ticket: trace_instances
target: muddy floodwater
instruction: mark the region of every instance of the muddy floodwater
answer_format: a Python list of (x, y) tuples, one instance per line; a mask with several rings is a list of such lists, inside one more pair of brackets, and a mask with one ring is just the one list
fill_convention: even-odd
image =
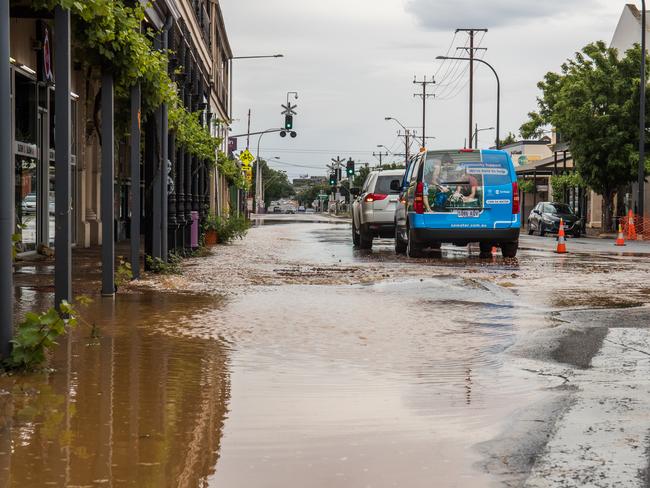
[[(522, 485), (558, 417), (569, 402), (561, 402), (571, 391), (566, 367), (586, 369), (602, 344), (605, 328), (579, 339), (569, 331), (558, 340), (543, 342), (568, 323), (584, 321), (579, 313), (594, 309), (634, 309), (645, 305), (649, 292), (643, 285), (648, 268), (623, 255), (554, 256), (542, 250), (523, 250), (517, 260), (480, 260), (465, 249), (446, 248), (442, 255), (415, 261), (393, 255), (392, 241), (380, 241), (371, 252), (352, 251), (349, 225), (342, 223), (279, 223), (254, 227), (245, 241), (215, 248), (211, 257), (188, 259), (183, 276), (151, 277), (108, 300), (99, 298), (82, 314), (95, 328), (82, 326), (61, 342), (52, 360), (50, 372), (0, 378), (0, 485), (15, 487), (67, 486), (202, 487), (482, 487)], [(51, 299), (51, 290), (25, 287), (18, 298), (21, 311)]]

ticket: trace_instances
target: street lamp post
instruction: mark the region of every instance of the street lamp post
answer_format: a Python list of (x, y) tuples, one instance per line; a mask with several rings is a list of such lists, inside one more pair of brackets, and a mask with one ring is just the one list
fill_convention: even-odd
[[(474, 57), (473, 61), (482, 63), (490, 68), (496, 78), (497, 84), (497, 106), (496, 129), (496, 149), (500, 149), (500, 91), (500, 80), (498, 75), (496, 71), (491, 64), (481, 59), (475, 58)], [(437, 56), (436, 59), (445, 60), (471, 61), (470, 58), (455, 57), (443, 56)]]
[(642, 4), (641, 21), (642, 25), (641, 32), (641, 63), (640, 86), (639, 134), (639, 152), (638, 175), (638, 207), (637, 212), (642, 233), (643, 231), (644, 202), (645, 164), (645, 127), (646, 81), (646, 7), (645, 0), (641, 0)]
[(262, 184), (263, 184), (261, 171), (260, 164), (260, 147), (261, 139), (266, 133), (279, 132), (284, 129), (268, 129), (268, 130), (260, 132), (258, 140), (256, 158), (256, 181), (255, 196), (256, 212), (259, 213), (261, 208), (260, 204), (261, 202), (263, 206), (262, 195)]
[(230, 58), (229, 66), (230, 68), (230, 94), (230, 118), (232, 121), (233, 115), (233, 105), (232, 101), (233, 89), (233, 76), (232, 61), (235, 60), (265, 59), (266, 58), (282, 58), (285, 56), (282, 54), (276, 54), (272, 55), (265, 55), (243, 56), (235, 56)]
[(492, 127), (478, 129), (478, 124), (475, 125), (474, 138), (474, 148), (478, 148), (478, 133), (482, 131), (494, 130), (496, 128)]
[[(408, 167), (408, 162), (410, 155), (410, 130), (403, 125), (399, 120), (393, 117), (385, 117), (385, 121), (393, 120), (404, 129), (405, 133), (405, 163)], [(424, 147), (424, 140), (423, 145)]]

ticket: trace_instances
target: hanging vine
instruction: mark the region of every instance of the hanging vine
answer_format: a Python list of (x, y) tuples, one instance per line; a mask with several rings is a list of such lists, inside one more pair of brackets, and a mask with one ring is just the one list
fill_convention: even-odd
[(168, 60), (169, 51), (155, 50), (153, 46), (154, 30), (142, 28), (145, 18), (144, 8), (138, 3), (132, 7), (125, 5), (124, 0), (36, 0), (33, 4), (34, 8), (52, 10), (58, 6), (71, 10), (74, 30), (74, 47), (79, 59), (87, 66), (108, 70), (114, 75), (116, 107), (125, 107), (123, 111), (117, 110), (117, 125), (128, 127), (128, 101), (131, 87), (140, 82), (142, 93), (142, 114), (145, 118), (165, 102), (169, 107), (170, 127), (177, 132), (177, 143), (192, 154), (215, 164), (220, 141), (212, 137), (208, 128), (201, 125), (198, 114), (187, 111), (178, 95), (178, 88), (169, 75)]

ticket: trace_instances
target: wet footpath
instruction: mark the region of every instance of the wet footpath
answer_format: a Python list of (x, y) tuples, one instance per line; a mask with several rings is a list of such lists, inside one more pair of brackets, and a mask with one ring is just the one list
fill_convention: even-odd
[[(245, 488), (326, 487), (510, 487), (647, 486), (650, 405), (649, 256), (642, 245), (623, 250), (584, 240), (561, 257), (548, 250), (550, 239), (524, 237), (519, 258), (482, 260), (465, 248), (444, 247), (442, 254), (414, 260), (395, 255), (391, 240), (377, 241), (372, 251), (353, 251), (349, 223), (317, 219), (259, 221), (244, 240), (213, 248), (208, 256), (185, 260), (182, 275), (151, 275), (120, 290), (115, 300), (96, 298), (82, 314), (94, 327), (81, 326), (59, 343), (46, 372), (0, 377), (0, 487), (93, 487), (97, 486)], [(52, 299), (51, 264), (23, 263), (16, 274), (18, 312), (46, 308)], [(97, 261), (80, 251), (76, 259), (75, 292), (93, 295), (97, 289)]]

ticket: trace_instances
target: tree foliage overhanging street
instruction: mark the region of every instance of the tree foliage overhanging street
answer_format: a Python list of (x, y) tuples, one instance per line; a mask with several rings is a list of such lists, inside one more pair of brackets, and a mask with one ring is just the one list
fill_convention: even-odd
[(529, 120), (521, 126), (522, 137), (540, 137), (545, 126), (551, 125), (568, 141), (577, 171), (585, 184), (603, 197), (603, 221), (606, 229), (613, 229), (613, 210), (615, 194), (635, 179), (638, 160), (638, 124), (640, 75), (639, 71), (641, 50), (638, 44), (621, 56), (616, 49), (606, 47), (605, 42), (600, 41), (588, 45), (561, 66), (561, 73), (548, 72), (538, 86), (542, 93), (538, 100), (539, 111), (529, 113)]

